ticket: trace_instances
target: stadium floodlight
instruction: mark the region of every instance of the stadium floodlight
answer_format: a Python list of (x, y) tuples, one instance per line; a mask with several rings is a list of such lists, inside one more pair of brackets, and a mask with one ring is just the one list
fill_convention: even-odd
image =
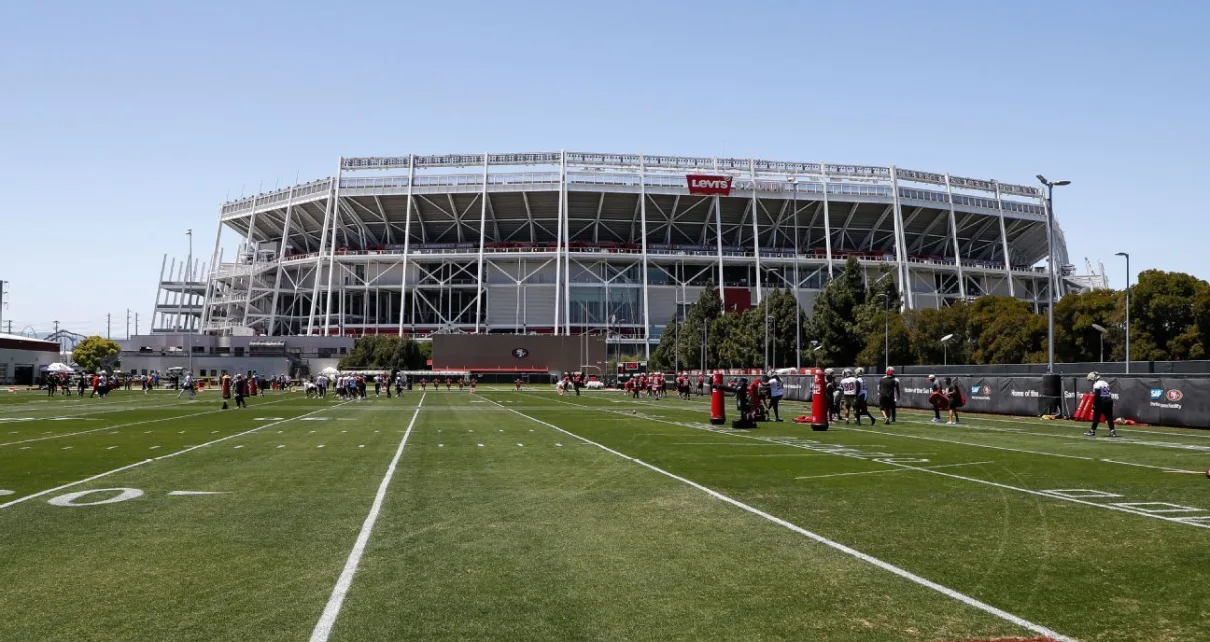
[(1131, 277), (1130, 268), (1130, 257), (1129, 253), (1123, 252), (1119, 252), (1114, 255), (1124, 257), (1126, 261), (1126, 277), (1125, 300), (1125, 331), (1126, 335), (1125, 346), (1125, 373), (1129, 375), (1130, 369), (1130, 282)]
[(1038, 173), (1037, 178), (1047, 188), (1046, 201), (1046, 218), (1048, 273), (1048, 301), (1047, 305), (1048, 327), (1048, 357), (1047, 374), (1054, 374), (1054, 316), (1053, 311), (1056, 300), (1056, 281), (1054, 273), (1053, 228), (1053, 188), (1057, 186), (1066, 186), (1072, 183), (1068, 180), (1051, 181)]
[(1100, 333), (1100, 362), (1104, 364), (1104, 344), (1105, 336), (1108, 332), (1108, 329), (1096, 323), (1092, 323), (1091, 327)]
[(939, 340), (943, 346), (943, 365), (948, 365), (947, 345), (950, 340), (955, 336), (951, 333), (944, 336)]

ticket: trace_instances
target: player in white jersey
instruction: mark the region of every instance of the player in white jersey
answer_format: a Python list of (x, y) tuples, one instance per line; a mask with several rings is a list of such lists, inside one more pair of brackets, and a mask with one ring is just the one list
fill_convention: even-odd
[(845, 424), (849, 423), (850, 418), (850, 414), (855, 414), (858, 385), (858, 381), (849, 368), (842, 371), (842, 378), (840, 383), (840, 387), (842, 394), (842, 405), (844, 412)]
[(1109, 428), (1109, 437), (1117, 437), (1114, 421), (1113, 396), (1110, 386), (1097, 372), (1091, 372), (1086, 378), (1093, 383), (1093, 417), (1091, 429), (1085, 435), (1094, 437), (1101, 418), (1103, 415)]

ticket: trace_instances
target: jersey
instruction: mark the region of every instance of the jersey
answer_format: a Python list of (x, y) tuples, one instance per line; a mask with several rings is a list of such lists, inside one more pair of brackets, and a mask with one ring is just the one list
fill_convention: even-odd
[(1112, 392), (1108, 383), (1103, 380), (1097, 380), (1093, 386), (1093, 393), (1095, 398), (1099, 401), (1113, 401)]
[(855, 377), (846, 377), (841, 380), (840, 386), (844, 396), (849, 397), (856, 396), (858, 391), (858, 379)]

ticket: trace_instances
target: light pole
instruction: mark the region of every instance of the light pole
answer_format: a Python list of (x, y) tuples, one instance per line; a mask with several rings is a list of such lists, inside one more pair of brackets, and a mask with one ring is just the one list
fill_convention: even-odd
[(951, 333), (944, 336), (939, 340), (943, 346), (943, 366), (948, 366), (947, 344), (955, 335)]
[(773, 318), (771, 314), (765, 314), (765, 341), (764, 360), (765, 358), (764, 370), (767, 374), (770, 370), (769, 349), (770, 341), (769, 325)]
[(876, 296), (883, 299), (884, 303), (884, 371), (889, 369), (889, 298), (886, 293), (881, 293)]
[(1046, 204), (1046, 222), (1048, 265), (1048, 359), (1047, 374), (1053, 374), (1054, 368), (1054, 321), (1053, 308), (1056, 300), (1054, 266), (1053, 237), (1053, 188), (1057, 186), (1066, 186), (1072, 183), (1068, 180), (1050, 181), (1040, 174), (1036, 176), (1047, 189)]
[(1131, 278), (1130, 267), (1130, 257), (1129, 253), (1119, 252), (1115, 255), (1125, 257), (1126, 263), (1125, 313), (1125, 373), (1129, 375), (1131, 358), (1130, 355), (1130, 282)]
[[(186, 327), (187, 337), (187, 362), (188, 372), (192, 374), (192, 331), (193, 321), (191, 312), (187, 329)], [(188, 239), (188, 245), (189, 249), (188, 254), (186, 270), (186, 281), (188, 285), (192, 280), (192, 230), (190, 227), (186, 232)]]
[(1104, 363), (1104, 345), (1105, 335), (1109, 332), (1106, 328), (1098, 324), (1094, 323), (1090, 326), (1100, 333), (1100, 362)]
[(810, 350), (813, 356), (813, 360), (816, 368), (818, 368), (819, 364), (819, 352), (824, 346), (818, 341), (811, 341), (810, 343), (811, 347)]

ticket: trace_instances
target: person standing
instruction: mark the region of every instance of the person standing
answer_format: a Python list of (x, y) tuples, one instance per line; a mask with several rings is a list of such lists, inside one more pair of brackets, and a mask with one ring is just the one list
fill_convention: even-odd
[(960, 388), (957, 384), (956, 380), (946, 377), (944, 387), (949, 409), (949, 420), (946, 425), (959, 425), (960, 421), (958, 411), (965, 403), (965, 398)]
[(785, 388), (778, 375), (774, 374), (770, 379), (769, 383), (770, 399), (770, 409), (773, 414), (775, 422), (782, 422), (779, 411), (779, 405), (785, 393)]
[(853, 375), (852, 371), (848, 369), (844, 369), (842, 373), (842, 378), (840, 384), (843, 402), (844, 418), (846, 424), (850, 423), (850, 415), (855, 413), (856, 409), (857, 387), (857, 380)]
[(245, 397), (248, 391), (247, 381), (242, 373), (236, 376), (234, 387), (235, 391), (235, 398), (236, 408), (247, 408)]
[(870, 412), (868, 405), (869, 388), (864, 379), (865, 369), (858, 367), (855, 372), (855, 377), (857, 384), (857, 396), (856, 401), (857, 413), (857, 423), (861, 426), (861, 416), (868, 416), (871, 420), (871, 426), (876, 425), (876, 420)]
[(879, 406), (884, 419), (884, 424), (888, 425), (896, 421), (896, 414), (897, 400), (901, 394), (899, 380), (895, 377), (894, 368), (887, 368), (885, 375), (879, 382)]
[(1113, 395), (1109, 384), (1095, 372), (1090, 372), (1087, 376), (1088, 381), (1093, 382), (1093, 418), (1091, 427), (1086, 436), (1095, 437), (1100, 420), (1103, 415), (1108, 426), (1109, 432), (1109, 437), (1117, 437), (1114, 420)]
[(942, 423), (940, 411), (948, 408), (948, 399), (941, 389), (941, 385), (936, 379), (935, 375), (930, 374), (928, 378), (930, 386), (930, 392), (928, 400), (934, 411), (934, 417), (931, 423)]

